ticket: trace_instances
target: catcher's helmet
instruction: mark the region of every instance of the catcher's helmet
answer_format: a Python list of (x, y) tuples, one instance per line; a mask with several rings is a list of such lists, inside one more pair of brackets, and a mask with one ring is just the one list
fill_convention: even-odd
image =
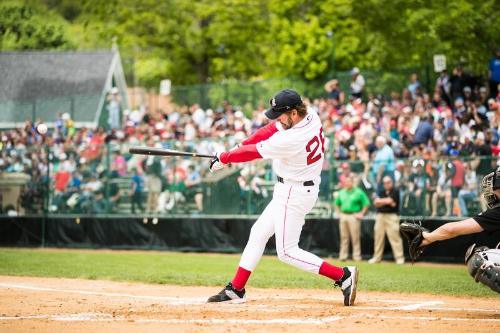
[(500, 166), (496, 170), (483, 177), (481, 185), (482, 185), (482, 194), (487, 204), (488, 208), (492, 209), (493, 208), (500, 207), (500, 198), (493, 191), (500, 189)]

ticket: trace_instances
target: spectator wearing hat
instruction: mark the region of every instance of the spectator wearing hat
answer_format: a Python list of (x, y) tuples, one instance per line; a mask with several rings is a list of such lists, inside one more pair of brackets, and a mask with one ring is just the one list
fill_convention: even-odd
[(121, 127), (120, 112), (120, 99), (119, 92), (118, 88), (114, 87), (110, 90), (110, 93), (108, 97), (108, 104), (107, 108), (109, 116), (108, 120), (108, 124), (111, 130), (112, 129), (118, 129)]
[(391, 177), (385, 176), (383, 179), (383, 190), (378, 193), (374, 201), (374, 204), (377, 210), (374, 228), (374, 255), (369, 261), (369, 263), (377, 263), (381, 261), (384, 253), (385, 235), (386, 233), (390, 243), (396, 263), (399, 264), (404, 264), (404, 258), (403, 245), (399, 230), (399, 205), (400, 195), (398, 190), (394, 187), (394, 183)]
[(421, 90), (421, 83), (419, 82), (417, 73), (412, 73), (410, 77), (410, 82), (407, 88), (410, 93), (411, 93), (412, 99), (416, 99), (418, 94), (420, 94)]
[(362, 98), (364, 91), (365, 85), (365, 81), (364, 77), (360, 74), (360, 72), (359, 68), (355, 67), (351, 70), (351, 81), (350, 86), (351, 92), (351, 96), (355, 98)]
[(467, 109), (465, 105), (463, 97), (457, 97), (454, 102), (454, 104), (453, 113), (455, 117), (461, 120), (462, 119), (467, 115)]
[(340, 221), (340, 241), (339, 260), (347, 260), (349, 249), (349, 243), (351, 240), (354, 261), (361, 261), (361, 243), (360, 239), (361, 235), (361, 221), (370, 206), (370, 201), (368, 197), (360, 188), (353, 185), (353, 177), (350, 176), (345, 179), (344, 188), (340, 190), (335, 202), (335, 209)]
[(465, 86), (463, 90), (463, 95), (464, 101), (466, 105), (470, 105), (468, 104), (471, 103), (475, 101), (474, 96), (472, 92), (472, 91), (471, 87), (467, 86)]

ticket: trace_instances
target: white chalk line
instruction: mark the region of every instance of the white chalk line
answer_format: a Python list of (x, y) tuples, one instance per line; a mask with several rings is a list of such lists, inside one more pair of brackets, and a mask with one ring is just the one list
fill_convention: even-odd
[[(500, 313), (500, 309), (493, 309), (471, 308), (466, 308), (444, 307), (422, 307), (421, 310), (443, 311), (443, 312), (447, 311), (454, 312), (458, 311), (461, 312), (465, 311), (468, 312), (475, 312), (496, 313)], [(408, 311), (414, 311), (412, 310), (401, 309), (400, 307), (390, 307), (368, 306), (355, 306), (349, 309), (352, 310), (385, 310)]]
[[(68, 289), (61, 289), (28, 285), (5, 283), (0, 283), (0, 288), (20, 289), (36, 291), (61, 292), (62, 293), (72, 293), (84, 295), (92, 295), (109, 297), (130, 298), (164, 302), (170, 305), (189, 305), (206, 304), (207, 297), (201, 298), (189, 298), (160, 296), (138, 295), (120, 293), (116, 293), (80, 290)], [(272, 301), (277, 300), (297, 300), (297, 297), (281, 296), (262, 296), (260, 297), (253, 297), (248, 299), (248, 301), (261, 300), (268, 300)], [(365, 298), (363, 300), (387, 303), (396, 303), (407, 304), (414, 303), (414, 301), (400, 300), (394, 300), (372, 299)], [(329, 297), (307, 296), (308, 299), (326, 301), (339, 301), (341, 298), (340, 292), (338, 297)]]
[(399, 310), (410, 311), (428, 307), (440, 304), (444, 304), (444, 302), (440, 301), (426, 301), (428, 302), (424, 302), (408, 305), (402, 306), (394, 308), (394, 310)]
[[(60, 289), (27, 285), (4, 283), (0, 283), (0, 288), (21, 289), (36, 291), (45, 291), (67, 293), (73, 293), (85, 295), (91, 295), (111, 297), (117, 297), (149, 300), (162, 301), (172, 305), (187, 305), (206, 304), (206, 298), (189, 298), (160, 296), (138, 295), (119, 293), (115, 293), (91, 291), (68, 289)], [(416, 301), (390, 299), (368, 298), (358, 297), (360, 300), (396, 304), (412, 304)], [(297, 297), (283, 296), (258, 296), (247, 299), (250, 301), (259, 300), (268, 300), (272, 301), (277, 300), (297, 300)], [(330, 297), (326, 296), (320, 297), (312, 295), (308, 295), (307, 298), (312, 300), (331, 301), (338, 301), (340, 296), (340, 292), (338, 297)]]
[(32, 286), (13, 284), (0, 283), (0, 287), (6, 288), (17, 289), (22, 289), (36, 291), (47, 291), (51, 292), (72, 293), (84, 295), (91, 295), (111, 297), (129, 298), (136, 299), (142, 299), (147, 300), (160, 301), (165, 302), (172, 305), (191, 305), (202, 304), (206, 303), (206, 298), (182, 298), (178, 297), (158, 296), (138, 295), (118, 293), (113, 293), (81, 290), (61, 289)]
[[(322, 309), (323, 305), (279, 304), (272, 305), (244, 303), (237, 306), (233, 304), (206, 304), (206, 298), (189, 298), (162, 296), (138, 295), (119, 293), (115, 293), (67, 289), (60, 289), (27, 285), (4, 283), (0, 283), (0, 288), (17, 289), (54, 292), (69, 293), (110, 297), (139, 299), (143, 300), (164, 302), (169, 305), (202, 305), (211, 306), (211, 310), (217, 310), (233, 312), (240, 312), (242, 307), (249, 309), (255, 308), (265, 312), (279, 312), (283, 309), (291, 308), (310, 309)], [(350, 307), (354, 310), (384, 310), (411, 311), (419, 309), (442, 311), (452, 311), (487, 312), (500, 313), (500, 309), (462, 308), (435, 307), (434, 305), (445, 303), (441, 301), (430, 301), (415, 303), (415, 301), (391, 299), (369, 298), (358, 297), (358, 301), (379, 302), (381, 303), (402, 304), (412, 303), (407, 305), (394, 307), (372, 306), (360, 306)], [(258, 300), (296, 300), (299, 298), (287, 296), (274, 296), (272, 297), (262, 296), (249, 299), (249, 301)], [(322, 297), (306, 296), (310, 299), (326, 301), (339, 301), (339, 297)]]
[(416, 321), (448, 321), (487, 322), (500, 323), (500, 319), (488, 318), (466, 318), (444, 317), (420, 316), (377, 315), (370, 314), (343, 316), (332, 316), (321, 318), (290, 318), (268, 319), (167, 319), (127, 318), (119, 316), (114, 317), (110, 314), (100, 313), (77, 313), (73, 314), (41, 315), (6, 317), (0, 317), (0, 321), (9, 321), (39, 319), (57, 321), (80, 322), (84, 321), (101, 322), (115, 322), (126, 321), (136, 323), (151, 323), (174, 324), (192, 324), (221, 325), (225, 324), (234, 325), (264, 325), (281, 324), (304, 325), (321, 325), (343, 320), (359, 318)]
[(365, 317), (376, 319), (394, 319), (403, 320), (434, 321), (470, 321), (487, 322), (491, 322), (500, 323), (500, 319), (490, 318), (467, 318), (445, 317), (419, 316), (420, 317), (408, 316), (401, 316), (379, 315), (373, 315), (369, 314)]

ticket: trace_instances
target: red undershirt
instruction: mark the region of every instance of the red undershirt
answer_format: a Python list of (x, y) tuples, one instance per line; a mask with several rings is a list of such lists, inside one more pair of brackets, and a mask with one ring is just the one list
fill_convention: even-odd
[(276, 124), (276, 122), (272, 122), (256, 131), (255, 133), (241, 143), (243, 145), (238, 148), (231, 151), (221, 153), (220, 157), (220, 161), (225, 164), (232, 163), (238, 163), (251, 161), (262, 157), (256, 148), (256, 144), (269, 138), (278, 131)]

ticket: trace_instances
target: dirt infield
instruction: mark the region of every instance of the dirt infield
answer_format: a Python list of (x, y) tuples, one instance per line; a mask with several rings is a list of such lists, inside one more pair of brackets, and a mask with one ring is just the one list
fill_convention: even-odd
[(359, 291), (356, 306), (344, 308), (339, 290), (264, 289), (250, 288), (247, 302), (242, 304), (205, 304), (206, 297), (219, 290), (205, 287), (186, 287), (86, 280), (0, 276), (0, 332), (143, 332), (312, 332), (385, 332), (415, 332), (419, 331), (440, 332), (491, 332), (500, 329), (500, 305), (497, 298), (466, 298), (443, 296), (367, 292)]

